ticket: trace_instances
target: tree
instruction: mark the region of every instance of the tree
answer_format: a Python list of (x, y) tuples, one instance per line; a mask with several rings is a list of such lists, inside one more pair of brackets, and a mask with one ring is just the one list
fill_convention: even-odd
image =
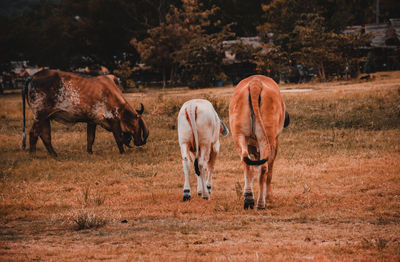
[(290, 59), (287, 53), (278, 46), (272, 43), (264, 43), (262, 48), (258, 49), (255, 53), (254, 57), (251, 61), (256, 64), (257, 71), (261, 73), (269, 76), (277, 81), (283, 81), (283, 78), (287, 78), (289, 74), (291, 69), (290, 64)]
[[(313, 67), (317, 68), (318, 75), (322, 81), (326, 79), (327, 74), (341, 74), (348, 65), (354, 68), (358, 68), (358, 62), (361, 58), (359, 47), (365, 45), (367, 38), (359, 35), (344, 35), (336, 26), (332, 26), (333, 20), (328, 20), (322, 15), (327, 13), (326, 5), (322, 5), (317, 2), (311, 0), (307, 1), (293, 0), (285, 1), (281, 0), (277, 0), (269, 5), (264, 6), (267, 22), (263, 25), (259, 27), (261, 35), (264, 36), (264, 32), (274, 32), (274, 43), (272, 55), (270, 59), (275, 59), (271, 64), (279, 68), (287, 66), (300, 64), (309, 68)], [(281, 16), (281, 20), (276, 20), (279, 15)], [(314, 10), (314, 13), (307, 10)], [(258, 62), (262, 65), (262, 60)]]
[(6, 20), (4, 34), (0, 33), (0, 44), (7, 47), (10, 52), (14, 58), (28, 60), (32, 63), (62, 69), (69, 69), (86, 65), (91, 62), (103, 64), (112, 70), (116, 65), (116, 60), (123, 60), (127, 57), (135, 59), (135, 49), (128, 43), (133, 35), (141, 39), (148, 29), (156, 25), (159, 21), (159, 15), (165, 14), (165, 6), (169, 6), (168, 2), (175, 2), (179, 0), (140, 0), (136, 1), (122, 0), (64, 0), (60, 1), (48, 0), (39, 0), (29, 8)]
[[(163, 87), (166, 87), (167, 75), (167, 71), (170, 71), (172, 77), (176, 64), (174, 61), (174, 53), (181, 48), (186, 43), (190, 41), (190, 38), (197, 32), (190, 31), (190, 28), (183, 26), (172, 19), (172, 15), (167, 15), (166, 22), (161, 24), (157, 27), (147, 30), (149, 36), (140, 42), (136, 38), (132, 39), (130, 43), (134, 46), (140, 55), (142, 62), (156, 70), (162, 73)], [(176, 8), (171, 8), (173, 13), (178, 12)]]
[[(173, 84), (178, 67), (183, 67), (186, 72), (191, 72), (196, 65), (204, 69), (205, 66), (211, 67), (211, 61), (206, 61), (215, 50), (212, 49), (216, 47), (215, 40), (217, 39), (216, 34), (210, 35), (206, 35), (206, 28), (211, 26), (210, 15), (214, 13), (217, 9), (204, 9), (202, 4), (195, 0), (182, 0), (182, 8), (171, 6), (165, 18), (165, 22), (161, 22), (159, 26), (152, 28), (147, 31), (149, 36), (140, 42), (135, 38), (131, 40), (131, 44), (136, 48), (142, 59), (142, 62), (159, 71), (162, 75), (163, 83), (163, 87), (166, 87), (167, 73), (170, 74), (171, 83)], [(199, 65), (200, 60), (205, 65)], [(196, 81), (201, 83), (203, 80)]]
[(214, 34), (212, 35), (202, 35), (193, 39), (180, 50), (176, 54), (176, 59), (179, 63), (182, 69), (182, 79), (188, 84), (190, 88), (200, 88), (208, 86), (216, 80), (224, 80), (219, 78), (224, 78), (222, 67), (222, 63), (224, 56), (224, 50), (222, 44), (223, 34)]
[(136, 83), (132, 80), (130, 78), (132, 75), (136, 70), (136, 68), (131, 66), (131, 62), (130, 61), (126, 61), (119, 64), (116, 69), (113, 70), (113, 74), (115, 74), (120, 79), (122, 86), (123, 89), (127, 88), (131, 88), (136, 87)]
[(309, 67), (313, 66), (317, 67), (319, 77), (325, 81), (327, 72), (330, 74), (342, 74), (346, 66), (358, 68), (358, 64), (361, 58), (361, 54), (358, 47), (365, 46), (368, 40), (368, 36), (359, 34), (350, 34), (346, 35), (342, 33), (337, 33), (327, 28), (324, 18), (316, 14), (303, 14), (300, 19), (296, 24), (294, 31), (293, 31), (299, 43), (297, 51), (293, 52), (293, 55), (297, 62)]

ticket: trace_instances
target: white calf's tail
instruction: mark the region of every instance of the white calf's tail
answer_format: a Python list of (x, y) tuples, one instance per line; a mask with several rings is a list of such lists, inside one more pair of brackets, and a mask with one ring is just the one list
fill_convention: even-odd
[(196, 151), (195, 155), (194, 168), (197, 175), (200, 176), (200, 170), (198, 164), (199, 150), (198, 135), (198, 131), (196, 121), (196, 114), (197, 108), (198, 107), (194, 106), (194, 109), (191, 103), (187, 109), (187, 113), (186, 111), (191, 126), (194, 138), (194, 144)]

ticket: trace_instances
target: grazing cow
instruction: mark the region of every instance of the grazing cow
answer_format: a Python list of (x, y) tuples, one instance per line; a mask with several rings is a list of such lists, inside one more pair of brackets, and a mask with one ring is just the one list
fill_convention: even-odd
[[(257, 209), (265, 209), (265, 189), (269, 200), (272, 196), (271, 189), (271, 183), (273, 167), (278, 148), (278, 138), (284, 127), (290, 123), (289, 116), (285, 109), (285, 105), (280, 94), (280, 90), (277, 84), (270, 78), (259, 75), (255, 75), (242, 80), (235, 89), (229, 108), (229, 118), (231, 131), (237, 151), (240, 156), (244, 171), (245, 182), (244, 189), (244, 209), (254, 208), (253, 187), (252, 189), (253, 177), (250, 166), (259, 166), (259, 193), (257, 203)], [(254, 160), (250, 159), (251, 154)]]
[(135, 146), (145, 145), (149, 132), (142, 115), (144, 108), (142, 104), (140, 110), (134, 110), (128, 103), (123, 96), (118, 86), (119, 82), (115, 76), (109, 75), (94, 77), (87, 77), (72, 73), (64, 72), (57, 70), (44, 70), (35, 74), (27, 83), (22, 93), (23, 105), (23, 135), (22, 148), (25, 149), (25, 95), (34, 117), (34, 122), (30, 132), (30, 152), (36, 151), (36, 145), (39, 135), (42, 140), (46, 148), (51, 155), (55, 156), (57, 155), (52, 146), (51, 141), (51, 137), (50, 120), (55, 120), (60, 122), (73, 124), (79, 122), (87, 122), (87, 152), (92, 154), (92, 146), (94, 142), (96, 126), (99, 125), (107, 130), (112, 132), (119, 149), (120, 153), (124, 153), (123, 145), (128, 146), (133, 135)]
[(194, 167), (197, 178), (197, 192), (199, 196), (202, 195), (203, 199), (209, 199), (212, 185), (212, 177), (214, 170), (215, 161), (220, 147), (219, 136), (220, 132), (225, 137), (229, 132), (224, 123), (219, 118), (212, 105), (209, 101), (201, 99), (194, 99), (184, 103), (178, 115), (178, 131), (179, 143), (181, 150), (183, 166), (185, 177), (185, 181), (183, 193), (183, 201), (191, 199), (189, 180), (190, 160), (194, 161)]

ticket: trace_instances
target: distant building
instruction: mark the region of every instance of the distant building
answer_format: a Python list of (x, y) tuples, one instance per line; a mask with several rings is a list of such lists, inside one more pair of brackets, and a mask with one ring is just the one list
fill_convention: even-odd
[(237, 84), (240, 80), (244, 78), (257, 73), (256, 65), (250, 61), (249, 61), (248, 57), (241, 57), (240, 50), (237, 54), (237, 48), (240, 47), (244, 48), (248, 47), (253, 50), (257, 49), (261, 49), (266, 52), (268, 51), (263, 49), (263, 42), (259, 36), (255, 36), (253, 37), (239, 37), (238, 39), (232, 40), (223, 41), (223, 45), (225, 50), (225, 57), (223, 60), (223, 65), (224, 71), (233, 84)]
[(345, 34), (356, 33), (363, 33), (371, 35), (371, 42), (366, 46), (361, 48), (365, 50), (367, 59), (364, 64), (364, 73), (368, 73), (372, 70), (373, 71), (396, 70), (400, 69), (400, 18), (392, 18), (386, 23), (381, 23), (367, 24), (364, 26), (349, 26), (343, 31)]
[(261, 39), (258, 35), (254, 37), (241, 37), (235, 40), (229, 40), (223, 41), (223, 45), (226, 50), (225, 53), (225, 57), (223, 62), (226, 64), (230, 64), (244, 62), (239, 60), (241, 59), (237, 59), (236, 54), (236, 53), (230, 49), (229, 48), (235, 45), (239, 45), (248, 46), (255, 49), (258, 48), (262, 48), (262, 44)]

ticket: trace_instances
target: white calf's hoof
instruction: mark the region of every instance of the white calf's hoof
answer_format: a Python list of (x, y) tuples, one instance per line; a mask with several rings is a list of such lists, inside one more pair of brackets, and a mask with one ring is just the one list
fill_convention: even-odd
[(190, 190), (186, 190), (188, 189), (184, 190), (183, 197), (183, 201), (187, 201), (191, 199)]

